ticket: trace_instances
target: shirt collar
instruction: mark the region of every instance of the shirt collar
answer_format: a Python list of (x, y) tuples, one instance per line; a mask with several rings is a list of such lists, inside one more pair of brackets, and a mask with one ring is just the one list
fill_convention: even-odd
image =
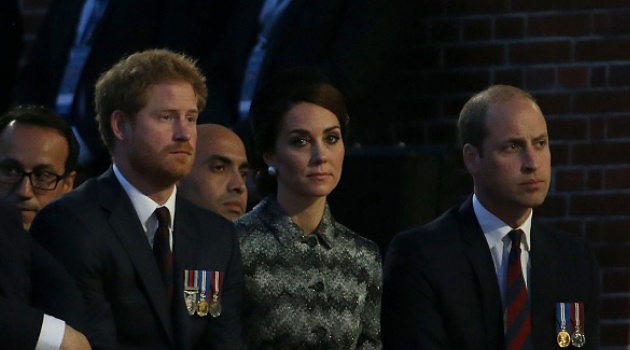
[(174, 222), (176, 193), (177, 189), (175, 185), (173, 192), (164, 205), (160, 205), (141, 192), (126, 179), (115, 164), (113, 164), (113, 170), (116, 177), (129, 197), (141, 223), (146, 233), (147, 231), (147, 224), (152, 217), (153, 214), (156, 208), (164, 206), (168, 208), (171, 216), (171, 229)]
[[(267, 226), (273, 227), (280, 241), (302, 239), (306, 236), (301, 228), (293, 222), (281, 205), (277, 201), (275, 195), (270, 195), (263, 199), (253, 210), (259, 212), (259, 216)], [(316, 235), (321, 242), (328, 248), (332, 248), (336, 236), (335, 231), (335, 222), (327, 202), (326, 204), (323, 216), (318, 226), (311, 235)]]
[[(505, 223), (485, 208), (479, 201), (476, 195), (473, 195), (473, 206), (474, 212), (482, 230), (491, 249), (504, 239), (505, 236), (514, 229)], [(522, 242), (526, 251), (530, 251), (531, 222), (533, 214), (533, 209), (530, 214), (523, 224), (519, 227), (515, 229), (521, 229), (524, 233)]]

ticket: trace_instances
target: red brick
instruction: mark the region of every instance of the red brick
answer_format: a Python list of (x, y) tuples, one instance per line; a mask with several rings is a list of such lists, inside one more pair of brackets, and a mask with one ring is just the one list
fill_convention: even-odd
[(533, 15), (528, 18), (528, 37), (543, 37), (566, 36), (581, 36), (589, 34), (590, 24), (589, 15), (585, 13), (574, 13), (562, 14), (552, 13), (554, 14), (538, 15)]
[(586, 224), (586, 230), (588, 233), (590, 239), (595, 242), (608, 245), (617, 245), (630, 243), (630, 236), (627, 231), (630, 226), (630, 218), (613, 219), (609, 217), (605, 217), (598, 220), (589, 220)]
[(525, 89), (528, 90), (552, 88), (555, 86), (556, 78), (556, 70), (553, 68), (529, 68), (525, 70), (525, 80), (526, 82)]
[(611, 323), (603, 324), (602, 325), (600, 321), (600, 349), (604, 350), (604, 347), (610, 347), (614, 349), (620, 348), (625, 349), (629, 343), (629, 331), (630, 329), (626, 323), (627, 322), (619, 323)]
[(501, 13), (509, 11), (508, 1), (502, 0), (487, 0), (483, 1), (447, 1), (448, 7), (447, 11), (451, 14), (474, 14)]
[(576, 42), (575, 47), (575, 61), (598, 61), (621, 60), (626, 60), (630, 59), (630, 50), (620, 49), (625, 48), (630, 46), (630, 39), (599, 39), (589, 39)]
[(584, 169), (570, 169), (568, 170), (555, 170), (555, 180), (553, 183), (554, 187), (557, 192), (570, 191), (574, 191), (583, 190), (585, 187), (586, 179), (586, 175)]
[[(450, 94), (461, 93), (472, 94), (477, 91), (481, 90), (487, 86), (490, 80), (490, 72), (485, 70), (463, 71), (450, 70), (443, 72), (436, 72), (428, 76), (428, 88), (435, 93), (446, 93)], [(460, 110), (463, 106), (459, 106)]]
[(609, 267), (618, 267), (623, 266), (625, 267), (630, 266), (630, 247), (626, 245), (607, 245), (603, 246), (596, 246), (595, 250), (599, 264), (602, 269)]
[(525, 37), (525, 20), (523, 16), (508, 16), (495, 19), (495, 39), (521, 39)]
[(582, 0), (576, 3), (580, 4), (583, 8), (592, 10), (593, 9), (602, 9), (611, 8), (628, 7), (628, 2), (625, 0)]
[(628, 290), (630, 290), (630, 270), (625, 269), (623, 270), (604, 270), (602, 273), (602, 290), (609, 293), (627, 293)]
[(630, 194), (626, 193), (610, 193), (608, 194), (577, 194), (571, 197), (570, 204), (570, 216), (581, 216), (579, 215), (591, 216), (629, 215), (629, 209), (627, 205), (619, 205), (622, 203), (630, 203)]
[(625, 116), (613, 117), (609, 118), (606, 125), (607, 131), (607, 138), (612, 139), (618, 138), (623, 139), (630, 137), (630, 115), (623, 115)]
[(601, 298), (601, 318), (604, 319), (627, 319), (630, 315), (630, 299), (626, 296), (605, 296)]
[(620, 168), (606, 169), (604, 171), (604, 189), (626, 189), (630, 188), (630, 167), (625, 166)]
[(444, 64), (449, 67), (453, 68), (460, 67), (483, 67), (495, 65), (503, 65), (505, 61), (503, 45), (485, 44), (480, 45), (467, 45), (451, 46), (444, 49)]
[(563, 115), (569, 113), (571, 110), (571, 95), (568, 93), (550, 93), (546, 92), (534, 93), (534, 96), (543, 112), (546, 116), (557, 115)]
[(494, 84), (505, 84), (520, 87), (525, 86), (524, 79), (524, 69), (516, 68), (515, 69), (511, 68), (506, 69), (501, 68), (494, 70)]
[(630, 64), (616, 64), (609, 67), (609, 85), (615, 87), (623, 86), (625, 87), (630, 86)]
[(573, 67), (558, 67), (557, 78), (559, 87), (565, 87), (570, 88), (583, 87), (587, 86), (588, 80), (588, 73), (589, 71), (587, 66), (577, 66)]
[(627, 112), (630, 108), (630, 89), (625, 90), (603, 91), (597, 91), (581, 92), (575, 94), (574, 113), (582, 114), (616, 112)]
[(462, 39), (465, 41), (477, 41), (482, 40), (487, 41), (492, 39), (492, 21), (488, 17), (483, 19), (476, 19), (464, 20), (462, 26)]
[(557, 144), (552, 141), (550, 146), (552, 159), (552, 167), (556, 167), (570, 164), (569, 151), (569, 146), (565, 144)]
[(512, 64), (529, 64), (552, 63), (566, 63), (572, 61), (571, 52), (571, 44), (565, 40), (566, 41), (537, 42), (519, 43), (509, 45), (509, 62)]
[(591, 87), (595, 88), (599, 87), (603, 87), (607, 86), (607, 71), (606, 67), (600, 66), (591, 66), (590, 71), (590, 81)]
[(553, 218), (554, 217), (565, 217), (567, 214), (567, 201), (566, 197), (550, 193), (547, 197), (544, 202), (540, 207), (536, 208), (536, 213), (537, 217)]
[(547, 126), (550, 139), (554, 141), (565, 140), (586, 140), (588, 136), (588, 121), (583, 118), (577, 118), (565, 116), (560, 117), (547, 117)]
[(590, 124), (590, 131), (589, 136), (592, 141), (603, 141), (607, 139), (606, 135), (606, 121), (602, 118), (590, 118), (589, 122)]
[(592, 142), (587, 144), (579, 144), (573, 145), (572, 156), (573, 164), (606, 164), (610, 165), (615, 164), (624, 164), (628, 163), (628, 155), (630, 151), (630, 142)]
[(587, 171), (587, 189), (592, 191), (593, 190), (601, 190), (603, 187), (603, 174), (601, 169), (596, 169), (592, 170)]

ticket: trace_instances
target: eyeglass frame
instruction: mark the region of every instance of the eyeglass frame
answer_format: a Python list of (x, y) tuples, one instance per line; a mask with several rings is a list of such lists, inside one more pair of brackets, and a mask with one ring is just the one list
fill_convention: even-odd
[[(13, 186), (17, 185), (23, 181), (24, 177), (28, 177), (28, 178), (33, 189), (44, 191), (52, 191), (56, 189), (58, 185), (61, 180), (67, 177), (68, 173), (60, 175), (50, 171), (40, 170), (35, 170), (28, 172), (22, 169), (16, 167), (12, 169), (21, 171), (21, 176), (16, 176), (16, 181), (3, 181), (3, 177), (0, 171), (0, 183)], [(32, 175), (38, 172), (50, 174), (55, 177), (54, 185), (50, 188), (45, 188), (37, 185), (33, 182)], [(0, 165), (0, 169), (5, 168), (9, 168), (5, 165)]]

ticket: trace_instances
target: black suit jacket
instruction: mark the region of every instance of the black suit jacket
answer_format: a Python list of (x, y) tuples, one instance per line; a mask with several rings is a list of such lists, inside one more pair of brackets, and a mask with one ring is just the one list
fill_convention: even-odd
[[(169, 309), (166, 291), (146, 235), (129, 198), (111, 169), (96, 179), (91, 179), (70, 193), (51, 203), (39, 212), (31, 228), (31, 233), (61, 261), (78, 282), (90, 311), (91, 323), (97, 333), (91, 341), (94, 347), (105, 349), (129, 348), (138, 349), (241, 349), (240, 307), (243, 282), (241, 257), (233, 225), (230, 221), (194, 205), (182, 197), (177, 196), (175, 219), (173, 229), (173, 253), (175, 281), (173, 310)], [(225, 273), (222, 292), (222, 313), (218, 318), (189, 316), (186, 311), (183, 297), (184, 269), (220, 271)]]
[[(108, 5), (93, 35), (92, 49), (83, 69), (79, 84), (85, 87), (85, 95), (75, 97), (75, 104), (70, 122), (75, 125), (96, 160), (86, 169), (96, 176), (105, 171), (110, 164), (110, 157), (100, 138), (94, 112), (94, 85), (100, 75), (124, 57), (142, 50), (165, 47), (180, 52), (186, 53), (197, 59), (202, 55), (211, 53), (224, 29), (231, 6), (233, 1), (203, 0), (109, 0)], [(19, 103), (32, 103), (54, 107), (69, 54), (74, 42), (84, 0), (53, 0), (50, 5), (45, 19), (39, 31), (33, 47), (27, 54), (26, 65), (20, 74), (16, 88), (16, 98)], [(84, 100), (86, 118), (78, 118), (78, 99)]]
[(2, 348), (15, 349), (34, 349), (40, 334), (44, 313), (63, 320), (77, 330), (85, 332), (85, 308), (78, 288), (70, 276), (52, 256), (44, 250), (23, 230), (21, 217), (15, 206), (3, 202), (0, 207), (0, 343)]
[[(383, 349), (504, 349), (503, 315), (500, 292), (494, 265), (487, 242), (473, 211), (471, 198), (460, 207), (451, 209), (429, 224), (399, 234), (391, 241), (384, 267), (384, 289), (382, 305)], [(556, 342), (556, 321), (555, 310), (557, 302), (584, 302), (586, 345), (581, 349), (597, 349), (599, 330), (599, 272), (593, 251), (587, 242), (571, 235), (542, 225), (534, 221), (531, 228), (530, 281), (532, 331), (533, 349), (558, 349)]]
[[(388, 95), (392, 89), (388, 84), (395, 72), (395, 51), (406, 30), (407, 17), (402, 9), (405, 0), (375, 0), (371, 1), (355, 0), (295, 0), (289, 4), (269, 35), (266, 54), (257, 82), (257, 87), (282, 70), (299, 66), (307, 66), (320, 69), (330, 78), (332, 83), (343, 92), (348, 105), (352, 123), (361, 122), (361, 136), (366, 136), (368, 123), (378, 123), (381, 127), (370, 131), (380, 134), (380, 140), (384, 140), (381, 130), (383, 121), (390, 118), (392, 96)], [(234, 16), (227, 27), (224, 39), (219, 45), (211, 61), (201, 63), (206, 71), (210, 90), (206, 110), (200, 117), (200, 122), (213, 122), (232, 126), (237, 120), (237, 111), (244, 74), (251, 51), (256, 44), (259, 32), (259, 16), (264, 0), (240, 0), (234, 12)], [(236, 127), (239, 132), (242, 125)]]

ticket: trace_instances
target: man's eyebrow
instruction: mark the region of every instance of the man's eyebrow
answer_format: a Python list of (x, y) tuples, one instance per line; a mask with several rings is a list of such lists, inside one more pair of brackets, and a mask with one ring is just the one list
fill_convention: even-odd
[(218, 154), (213, 154), (208, 158), (208, 162), (217, 161), (228, 164), (232, 164), (234, 162), (229, 157)]

